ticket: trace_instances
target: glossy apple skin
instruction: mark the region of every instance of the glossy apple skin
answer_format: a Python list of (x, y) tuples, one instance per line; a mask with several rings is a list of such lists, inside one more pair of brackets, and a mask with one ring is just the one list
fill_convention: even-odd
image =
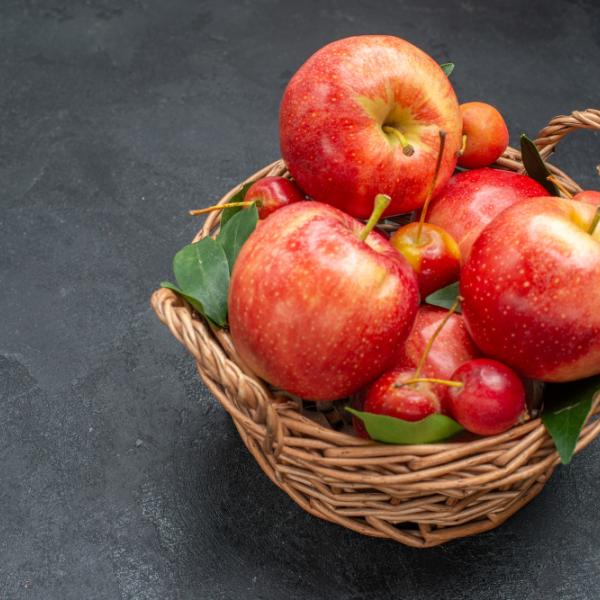
[(465, 168), (474, 169), (489, 166), (497, 160), (507, 148), (509, 140), (509, 133), (505, 122), (502, 116), (496, 108), (486, 103), (478, 102), (470, 102), (459, 105), (463, 120), (463, 134), (467, 134), (467, 140), (464, 152), (458, 159), (458, 165)]
[(228, 302), (230, 329), (234, 344), (242, 359), (260, 376), (272, 384), (305, 398), (316, 400), (332, 400), (350, 395), (391, 366), (397, 348), (406, 338), (413, 324), (419, 300), (417, 283), (411, 267), (379, 233), (371, 232), (364, 243), (357, 238), (364, 225), (336, 208), (316, 202), (298, 202), (280, 209), (259, 224), (243, 246), (233, 269)]
[[(418, 48), (395, 36), (366, 35), (342, 39), (325, 46), (309, 58), (291, 79), (284, 93), (280, 109), (280, 143), (283, 157), (291, 173), (303, 190), (314, 199), (331, 204), (356, 217), (367, 218), (371, 212), (375, 195), (381, 193), (391, 196), (392, 201), (385, 215), (406, 213), (423, 205), (428, 187), (433, 177), (439, 146), (439, 129), (447, 133), (444, 153), (436, 190), (440, 190), (454, 171), (461, 142), (462, 121), (456, 96), (448, 78), (434, 60)], [(414, 150), (413, 156), (406, 156), (397, 138), (383, 131), (383, 125), (395, 126), (404, 134)]]
[(451, 387), (449, 393), (451, 414), (464, 428), (473, 433), (486, 436), (502, 433), (517, 424), (526, 411), (525, 389), (519, 376), (511, 369), (505, 365), (492, 359), (481, 358), (469, 361), (460, 366), (452, 376), (452, 380), (462, 382), (464, 387)]
[(554, 382), (569, 381), (600, 373), (600, 232), (598, 227), (594, 238), (586, 232), (594, 217), (595, 207), (584, 203), (553, 197), (540, 197), (523, 201), (505, 210), (485, 228), (475, 243), (470, 256), (461, 273), (460, 285), (463, 313), (470, 334), (483, 353), (496, 358), (516, 369), (520, 374), (531, 378)]
[(547, 195), (546, 189), (534, 180), (524, 175), (498, 169), (485, 168), (455, 174), (446, 186), (432, 202), (429, 209), (428, 221), (445, 229), (456, 241), (460, 249), (462, 264), (466, 262), (474, 242), (484, 227), (506, 208), (525, 198)]
[(400, 367), (385, 373), (368, 387), (363, 407), (365, 412), (390, 416), (408, 421), (419, 421), (432, 414), (441, 412), (442, 405), (431, 384), (423, 382), (401, 386), (402, 383), (415, 377), (415, 369)]
[(413, 268), (417, 277), (421, 298), (425, 299), (431, 293), (458, 280), (460, 268), (460, 250), (455, 240), (442, 228), (428, 223), (424, 223), (418, 243), (417, 240), (419, 224), (415, 222), (401, 227), (391, 235), (390, 242), (408, 261)]
[(243, 200), (256, 202), (258, 209), (259, 218), (264, 219), (280, 208), (287, 205), (305, 200), (303, 193), (293, 182), (286, 178), (277, 176), (271, 176), (260, 179), (249, 187)]
[(578, 193), (573, 197), (573, 200), (579, 201), (597, 206), (600, 206), (600, 191), (590, 190), (585, 190)]
[[(480, 356), (479, 352), (467, 330), (462, 315), (456, 313), (451, 315), (433, 344), (426, 360), (423, 371), (423, 376), (444, 379), (450, 379), (455, 370), (463, 363)], [(405, 343), (400, 346), (397, 356), (396, 363), (397, 367), (416, 368), (430, 340), (448, 311), (438, 307), (423, 305), (419, 307), (413, 327)], [(447, 401), (449, 386), (435, 385), (433, 387), (442, 402), (442, 409), (446, 414), (449, 410)]]

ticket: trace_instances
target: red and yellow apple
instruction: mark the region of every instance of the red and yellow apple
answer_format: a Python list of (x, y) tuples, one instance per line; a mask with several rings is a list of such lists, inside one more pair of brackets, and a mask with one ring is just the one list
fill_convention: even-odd
[(600, 373), (600, 227), (590, 234), (597, 207), (580, 202), (554, 197), (540, 197), (521, 201), (498, 215), (481, 233), (461, 274), (460, 286), (464, 319), (477, 346), (487, 355), (497, 358), (528, 377), (552, 382), (571, 381)]
[(454, 171), (461, 142), (462, 121), (456, 96), (448, 78), (437, 63), (420, 49), (397, 37), (377, 35), (366, 35), (342, 39), (325, 46), (308, 59), (291, 79), (284, 93), (280, 109), (280, 141), (282, 154), (291, 173), (303, 190), (314, 199), (331, 204), (356, 217), (369, 217), (374, 196), (379, 192), (391, 196), (392, 201), (385, 215), (406, 213), (423, 205), (434, 172), (439, 142), (439, 129), (448, 133), (436, 190), (440, 190)]
[(413, 324), (419, 301), (417, 282), (410, 266), (382, 235), (371, 231), (364, 241), (358, 239), (364, 224), (339, 210), (319, 202), (298, 202), (280, 209), (259, 224), (243, 246), (233, 269), (228, 301), (230, 330), (234, 344), (241, 357), (253, 371), (270, 383), (305, 398), (316, 400), (330, 400), (347, 396), (355, 392), (392, 365), (398, 348), (405, 340)]
[(572, 196), (574, 200), (579, 201), (597, 206), (600, 206), (600, 191), (592, 190), (584, 190)]
[(482, 230), (492, 219), (506, 208), (527, 197), (543, 196), (547, 194), (546, 189), (530, 177), (512, 172), (488, 168), (483, 168), (457, 174), (453, 176), (445, 187), (431, 203), (428, 214), (428, 221), (443, 228), (456, 240), (460, 249), (462, 264), (466, 262), (474, 242)]

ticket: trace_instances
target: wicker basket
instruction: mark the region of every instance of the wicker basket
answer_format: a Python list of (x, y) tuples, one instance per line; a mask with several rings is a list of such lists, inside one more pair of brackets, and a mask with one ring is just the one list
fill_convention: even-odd
[[(411, 446), (379, 444), (353, 436), (346, 427), (338, 430), (342, 413), (334, 402), (325, 412), (276, 392), (250, 372), (239, 358), (227, 331), (210, 327), (186, 302), (169, 290), (161, 289), (153, 293), (152, 305), (159, 318), (195, 358), (201, 378), (231, 416), (242, 439), (268, 477), (309, 513), (369, 536), (392, 539), (409, 546), (428, 547), (495, 528), (535, 497), (541, 490), (560, 460), (553, 443), (540, 419), (531, 420), (502, 434), (472, 441)], [(600, 129), (600, 110), (588, 110), (554, 118), (539, 134), (536, 143), (545, 159), (552, 153), (557, 143), (569, 132), (578, 129)], [(591, 417), (582, 432), (576, 450), (584, 449), (600, 432), (600, 419)], [(498, 163), (499, 167), (515, 171), (524, 171), (518, 151), (509, 147)], [(246, 181), (251, 182), (268, 175), (288, 175), (284, 163), (279, 160), (259, 171)], [(220, 212), (211, 214), (194, 241), (213, 233), (218, 226)], [(551, 165), (551, 170), (571, 193), (580, 191), (579, 186), (563, 172)], [(596, 398), (592, 415), (600, 414), (600, 398)], [(222, 204), (239, 190), (239, 186), (223, 197)]]

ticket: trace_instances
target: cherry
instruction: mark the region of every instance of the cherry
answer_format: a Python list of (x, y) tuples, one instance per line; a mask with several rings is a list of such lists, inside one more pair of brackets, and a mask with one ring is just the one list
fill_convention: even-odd
[(305, 200), (304, 195), (295, 183), (286, 178), (277, 176), (270, 176), (258, 180), (248, 189), (245, 197), (245, 201), (250, 202), (255, 202), (258, 208), (259, 218), (264, 219), (280, 208), (289, 204)]
[(419, 421), (432, 414), (441, 413), (441, 402), (430, 382), (419, 381), (411, 384), (411, 380), (415, 379), (415, 369), (411, 368), (399, 367), (384, 374), (369, 387), (366, 394), (363, 410), (371, 413), (385, 415), (409, 421)]
[(417, 277), (421, 298), (423, 299), (433, 292), (457, 280), (459, 276), (461, 257), (459, 246), (452, 236), (441, 227), (424, 222), (419, 233), (420, 224), (415, 222), (405, 225), (392, 234), (390, 242), (410, 263)]
[(493, 435), (501, 433), (509, 429), (517, 423), (525, 412), (525, 391), (522, 381), (514, 371), (502, 363), (491, 359), (480, 358), (464, 362), (454, 373), (451, 380), (461, 383), (461, 387), (453, 387), (449, 390), (450, 412), (454, 419), (470, 432), (481, 435)]
[(282, 207), (293, 203), (305, 200), (305, 196), (295, 183), (283, 177), (273, 176), (269, 176), (258, 180), (249, 187), (245, 195), (245, 200), (238, 202), (232, 202), (219, 205), (215, 205), (201, 209), (190, 210), (189, 214), (194, 216), (208, 213), (214, 211), (234, 207), (247, 207), (254, 204), (257, 206), (259, 218), (264, 219), (277, 210)]
[(469, 102), (460, 105), (463, 121), (463, 147), (462, 152), (458, 159), (458, 165), (469, 169), (484, 167), (492, 164), (500, 157), (508, 145), (509, 135), (505, 121), (497, 109), (487, 103), (477, 102)]

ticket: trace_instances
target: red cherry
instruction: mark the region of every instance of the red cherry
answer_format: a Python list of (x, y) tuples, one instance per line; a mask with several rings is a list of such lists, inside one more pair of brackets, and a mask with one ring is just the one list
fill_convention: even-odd
[(449, 389), (450, 410), (453, 417), (468, 431), (481, 435), (494, 435), (504, 432), (516, 424), (525, 411), (525, 391), (522, 381), (514, 371), (500, 362), (490, 359), (473, 359), (460, 366), (453, 374), (452, 380), (462, 382), (463, 386)]
[(461, 256), (458, 245), (452, 236), (440, 227), (424, 222), (419, 233), (419, 223), (413, 222), (400, 228), (391, 235), (390, 242), (408, 261), (416, 273), (422, 300), (433, 292), (457, 280), (459, 276)]
[(257, 181), (247, 190), (244, 201), (251, 202), (256, 202), (260, 219), (264, 219), (280, 208), (289, 204), (305, 200), (304, 195), (295, 183), (283, 177), (273, 176), (269, 176), (261, 179)]
[(441, 402), (430, 383), (422, 382), (403, 385), (407, 381), (415, 377), (415, 369), (409, 368), (397, 368), (385, 373), (368, 388), (364, 404), (363, 411), (377, 414), (386, 415), (408, 421), (419, 421), (432, 414), (441, 412)]

